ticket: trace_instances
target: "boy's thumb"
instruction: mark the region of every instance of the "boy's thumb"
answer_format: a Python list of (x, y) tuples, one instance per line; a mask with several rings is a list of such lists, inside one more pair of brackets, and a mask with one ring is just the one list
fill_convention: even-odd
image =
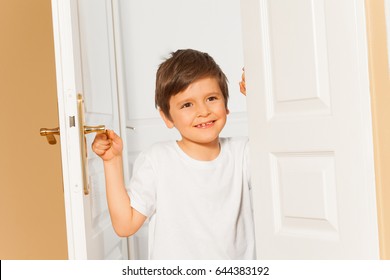
[(107, 135), (109, 139), (115, 140), (120, 137), (112, 130), (108, 130), (107, 128)]

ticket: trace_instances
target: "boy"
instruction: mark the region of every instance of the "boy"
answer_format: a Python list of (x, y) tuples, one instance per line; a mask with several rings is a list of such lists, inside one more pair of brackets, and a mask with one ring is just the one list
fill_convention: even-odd
[(168, 129), (174, 127), (180, 132), (182, 139), (155, 144), (148, 150), (141, 153), (134, 164), (133, 175), (129, 185), (130, 191), (128, 196), (124, 185), (122, 170), (122, 139), (112, 131), (97, 135), (92, 146), (94, 151), (103, 159), (106, 181), (107, 199), (113, 227), (119, 236), (130, 236), (140, 228), (146, 219), (150, 217), (149, 232), (149, 259), (255, 259), (254, 229), (250, 193), (247, 139), (219, 138), (219, 134), (225, 125), (228, 112), (227, 103), (229, 97), (226, 77), (220, 68), (208, 54), (189, 49), (175, 51), (172, 56), (160, 65), (156, 77), (155, 104)]

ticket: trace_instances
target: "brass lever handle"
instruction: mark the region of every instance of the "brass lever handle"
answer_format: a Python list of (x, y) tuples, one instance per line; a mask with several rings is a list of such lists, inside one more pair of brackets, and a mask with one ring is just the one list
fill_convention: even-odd
[(105, 125), (90, 126), (84, 125), (84, 134), (87, 134), (96, 132), (98, 134), (102, 133), (106, 133), (106, 130)]
[(57, 142), (54, 136), (55, 135), (60, 135), (60, 131), (59, 127), (51, 129), (45, 128), (41, 128), (40, 131), (40, 135), (42, 136), (46, 136), (49, 144), (52, 145), (56, 144)]
[[(40, 131), (40, 135), (42, 136), (46, 136), (47, 138), (48, 143), (51, 145), (53, 145), (57, 143), (56, 139), (54, 135), (60, 135), (60, 131), (59, 127), (50, 129), (46, 128), (41, 128)], [(90, 126), (88, 126), (84, 125), (84, 134), (96, 133), (100, 134), (101, 133), (106, 133), (106, 129), (104, 125)]]

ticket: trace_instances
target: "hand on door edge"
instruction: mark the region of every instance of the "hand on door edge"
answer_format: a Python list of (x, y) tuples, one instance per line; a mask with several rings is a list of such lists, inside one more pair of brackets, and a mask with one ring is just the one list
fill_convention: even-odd
[(239, 81), (240, 92), (244, 95), (246, 96), (246, 90), (245, 75), (245, 69), (243, 66), (242, 71), (243, 71), (242, 75), (240, 83)]

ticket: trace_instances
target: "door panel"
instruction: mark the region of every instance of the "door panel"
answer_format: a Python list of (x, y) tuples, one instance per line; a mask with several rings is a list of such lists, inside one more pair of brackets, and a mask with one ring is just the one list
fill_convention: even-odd
[(390, 127), (388, 124), (390, 117), (390, 95), (388, 94), (390, 91), (390, 1), (387, 0), (383, 1), (366, 1), (368, 42), (369, 50), (369, 63), (371, 98), (372, 107), (375, 163), (376, 182), (377, 190), (378, 220), (379, 226), (380, 252), (382, 259), (390, 259), (390, 204), (388, 203), (390, 196), (390, 188), (386, 187), (390, 185), (390, 173), (386, 172), (390, 163), (390, 149), (387, 148), (390, 141)]
[(378, 259), (378, 245), (370, 106), (367, 70), (364, 6), (364, 1), (323, 1), (253, 0), (242, 0), (242, 14), (245, 62), (247, 81), (249, 121), (255, 215), (258, 258), (264, 259)]
[[(82, 82), (85, 101), (85, 120), (87, 124), (102, 124), (120, 134), (120, 129), (118, 103), (118, 93), (116, 81), (116, 70), (112, 13), (111, 1), (103, 0), (78, 1), (82, 76)], [(89, 178), (91, 192), (89, 196), (84, 196), (84, 202), (86, 206), (86, 217), (87, 229), (91, 230), (90, 234), (96, 241), (92, 241), (88, 252), (95, 251), (91, 256), (97, 254), (97, 258), (120, 259), (126, 258), (126, 240), (118, 238), (112, 228), (106, 198), (104, 173), (102, 161), (90, 148), (95, 135), (87, 135)], [(94, 243), (101, 243), (104, 247), (93, 245)]]
[(69, 259), (127, 259), (127, 240), (116, 236), (111, 224), (106, 201), (104, 175), (102, 162), (91, 150), (91, 145), (94, 135), (88, 135), (86, 142), (87, 147), (88, 169), (87, 176), (90, 193), (86, 195), (83, 190), (86, 183), (83, 179), (83, 168), (81, 158), (80, 136), (77, 107), (77, 93), (83, 93), (85, 108), (85, 120), (88, 125), (104, 124), (107, 128), (116, 130), (120, 134), (120, 128), (115, 63), (114, 37), (111, 2), (107, 0), (93, 1), (70, 1), (52, 1), (53, 21), (55, 40), (58, 98), (59, 107), (65, 200), (69, 254)]
[(272, 104), (269, 118), (281, 116), (307, 114), (323, 114), (329, 113), (329, 90), (328, 65), (325, 28), (324, 5), (323, 1), (288, 1), (278, 0), (268, 2), (269, 4), (265, 14), (267, 23), (268, 55), (271, 66), (273, 84), (268, 81), (267, 85), (273, 88), (268, 92), (273, 94), (268, 99)]

